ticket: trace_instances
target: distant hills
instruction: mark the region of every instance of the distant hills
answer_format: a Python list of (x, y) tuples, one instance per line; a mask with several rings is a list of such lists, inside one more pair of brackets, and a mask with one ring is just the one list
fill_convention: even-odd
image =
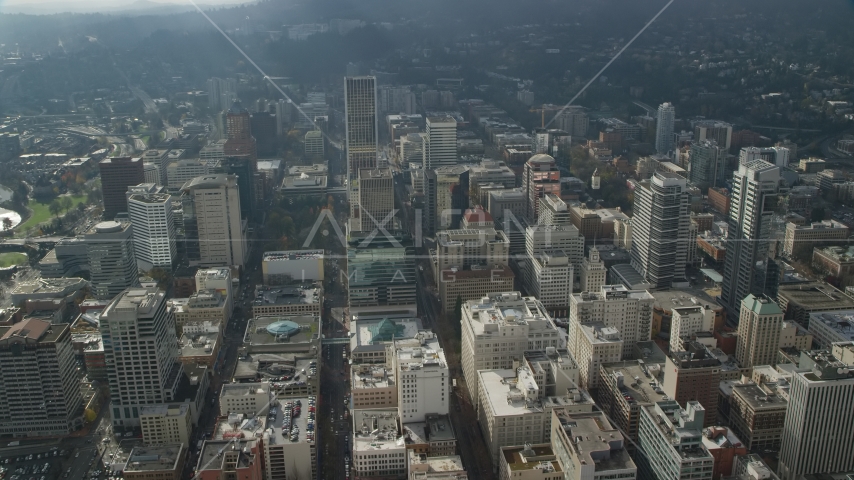
[[(0, 5), (0, 14), (19, 14), (46, 15), (62, 13), (96, 13), (113, 14), (126, 16), (143, 15), (158, 15), (182, 13), (195, 10), (194, 6), (187, 1), (177, 2), (161, 2), (149, 0), (123, 0), (59, 1), (53, 0), (37, 1), (29, 0), (23, 1), (19, 0), (20, 3), (4, 2)], [(255, 0), (242, 1), (238, 0), (202, 0), (196, 2), (199, 7), (204, 10), (234, 6), (249, 3), (254, 3)]]

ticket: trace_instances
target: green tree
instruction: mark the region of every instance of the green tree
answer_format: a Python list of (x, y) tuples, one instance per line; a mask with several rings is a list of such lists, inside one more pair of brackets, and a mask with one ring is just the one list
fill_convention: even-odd
[(68, 212), (73, 206), (73, 202), (72, 198), (68, 196), (65, 196), (61, 198), (60, 202), (62, 209), (66, 212)]
[(62, 210), (62, 206), (60, 201), (58, 199), (54, 199), (49, 205), (48, 208), (50, 213), (55, 217), (57, 217)]

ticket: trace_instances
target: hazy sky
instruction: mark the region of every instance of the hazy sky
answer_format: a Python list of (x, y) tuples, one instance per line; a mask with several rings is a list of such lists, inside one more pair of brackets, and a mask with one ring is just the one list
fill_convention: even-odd
[[(114, 11), (132, 4), (140, 0), (0, 0), (0, 13), (21, 11), (29, 13), (35, 12), (42, 13), (50, 13), (67, 11), (82, 12), (96, 12), (102, 9), (106, 11)], [(233, 5), (243, 3), (250, 3), (255, 0), (193, 0), (200, 5)], [(148, 2), (159, 3), (167, 5), (192, 5), (188, 0), (144, 0)]]

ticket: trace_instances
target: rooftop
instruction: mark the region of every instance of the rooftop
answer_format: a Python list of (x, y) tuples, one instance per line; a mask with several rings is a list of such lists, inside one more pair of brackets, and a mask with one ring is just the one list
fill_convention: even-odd
[[(319, 319), (314, 316), (291, 316), (287, 317), (271, 316), (262, 316), (250, 320), (247, 325), (244, 342), (256, 346), (268, 344), (309, 344), (316, 341)], [(286, 336), (284, 335), (271, 333), (268, 327), (273, 326), (273, 331), (278, 331), (275, 324), (282, 325), (280, 322), (289, 322), (299, 327), (299, 332), (293, 332), (289, 331), (290, 335)]]
[(637, 404), (649, 405), (668, 398), (662, 388), (664, 376), (663, 365), (656, 363), (648, 363), (638, 360), (634, 360), (600, 365), (602, 370), (609, 383), (616, 381), (617, 386), (627, 402), (632, 405)]
[[(854, 340), (854, 310), (841, 310), (843, 311), (821, 312), (814, 312), (810, 314), (810, 332), (815, 333), (819, 327), (815, 325), (820, 324), (825, 327), (823, 330), (829, 329), (837, 337), (837, 341), (849, 341)], [(823, 341), (827, 336), (821, 335)]]
[(186, 454), (186, 450), (182, 444), (167, 444), (162, 445), (142, 447), (138, 446), (131, 451), (127, 464), (124, 469), (125, 472), (148, 472), (176, 470), (180, 461)]
[(544, 409), (542, 403), (539, 399), (539, 389), (533, 377), (527, 367), (521, 367), (517, 370), (507, 369), (481, 370), (477, 372), (479, 379), (479, 391), (486, 393), (491, 411), (495, 417), (524, 415), (531, 413), (542, 413)]
[(393, 339), (415, 338), (418, 333), (423, 329), (420, 318), (399, 318), (393, 319), (384, 318), (382, 319), (374, 319), (356, 320), (351, 323), (350, 335), (351, 341), (351, 351), (357, 348), (389, 342)]
[(185, 403), (179, 403), (175, 404), (165, 404), (147, 405), (140, 407), (140, 415), (143, 416), (151, 415), (164, 416), (185, 416), (189, 411), (189, 404)]
[(789, 304), (796, 304), (809, 311), (836, 310), (854, 310), (854, 299), (845, 295), (844, 293), (830, 285), (822, 282), (808, 282), (810, 283), (788, 284), (781, 284), (778, 289), (778, 296), (787, 299)]
[(758, 315), (782, 315), (783, 313), (777, 304), (765, 297), (756, 297), (750, 293), (748, 296), (743, 299), (742, 304)]
[(66, 329), (70, 328), (68, 324), (52, 324), (46, 321), (30, 318), (17, 323), (9, 327), (0, 327), (0, 344), (15, 339), (24, 339), (41, 343), (48, 343), (55, 342)]
[(351, 378), (352, 390), (378, 388), (387, 388), (395, 385), (394, 371), (381, 365), (353, 365), (351, 369), (352, 371)]
[(398, 413), (396, 408), (383, 409), (357, 410), (352, 412), (353, 416), (354, 435), (353, 450), (363, 451), (397, 449), (405, 448), (405, 439), (398, 432)]
[(589, 413), (571, 413), (563, 409), (554, 409), (553, 414), (557, 418), (571, 443), (568, 447), (573, 449), (573, 454), (581, 459), (582, 464), (595, 465), (595, 472), (604, 472), (615, 470), (635, 469), (635, 465), (624, 446), (624, 438), (620, 432), (612, 426), (605, 415), (601, 412)]
[[(255, 440), (241, 440), (237, 441), (220, 439), (222, 440), (205, 440), (200, 452), (196, 468), (197, 471), (209, 470), (223, 470), (225, 465), (233, 462), (237, 468), (248, 466), (254, 458), (251, 450), (255, 445)], [(236, 458), (226, 455), (230, 452), (236, 454)]]
[(706, 449), (710, 451), (727, 448), (736, 448), (744, 446), (742, 442), (729, 428), (720, 426), (714, 426), (703, 429), (702, 442)]
[[(788, 403), (787, 399), (768, 388), (752, 383), (737, 383), (732, 385), (732, 391), (733, 395), (738, 396), (755, 410), (780, 409), (785, 409)], [(781, 383), (788, 385), (787, 381), (781, 379)]]
[[(461, 472), (465, 471), (461, 458), (458, 456), (439, 456), (429, 457), (423, 454), (418, 454), (411, 450), (409, 452), (409, 460), (410, 470), (416, 470), (420, 473), (423, 472), (429, 474), (448, 472)], [(430, 478), (434, 478), (431, 474)]]
[(290, 251), (276, 251), (264, 252), (263, 257), (263, 262), (282, 261), (304, 260), (311, 259), (322, 259), (324, 254), (324, 250), (292, 250)]
[(463, 307), (464, 317), (470, 324), (476, 335), (498, 333), (501, 328), (512, 325), (528, 325), (529, 329), (557, 331), (553, 321), (540, 301), (533, 297), (523, 297), (520, 292), (504, 292), (490, 294), (478, 300), (468, 300)]
[(253, 306), (283, 305), (306, 304), (316, 304), (320, 302), (320, 288), (314, 287), (305, 288), (301, 287), (285, 286), (275, 287), (257, 286), (255, 293), (255, 297), (253, 301)]
[(270, 388), (270, 384), (267, 382), (258, 382), (254, 383), (230, 384), (223, 384), (220, 396), (223, 397), (247, 397), (265, 393), (266, 392), (269, 396)]
[(512, 472), (526, 470), (541, 470), (546, 473), (562, 471), (553, 451), (549, 444), (543, 444), (533, 445), (527, 444), (523, 446), (502, 447), (501, 452), (503, 459), (508, 465), (509, 470)]

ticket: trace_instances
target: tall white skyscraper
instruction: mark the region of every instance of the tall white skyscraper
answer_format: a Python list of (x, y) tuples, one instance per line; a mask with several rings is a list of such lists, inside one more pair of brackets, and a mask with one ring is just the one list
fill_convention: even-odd
[(684, 278), (687, 258), (688, 242), (686, 236), (690, 226), (690, 195), (687, 191), (687, 180), (678, 174), (667, 172), (655, 172), (650, 180), (640, 183), (635, 190), (634, 213), (632, 220), (632, 237), (631, 264), (653, 287), (658, 289), (670, 287), (673, 281)]
[(128, 211), (133, 229), (134, 253), (139, 271), (147, 271), (155, 267), (170, 269), (176, 260), (176, 234), (172, 211), (172, 197), (167, 193), (162, 193), (152, 184), (144, 184), (128, 188)]
[(779, 187), (781, 177), (779, 168), (763, 160), (751, 160), (746, 164), (742, 164), (733, 176), (728, 234), (726, 242), (726, 256), (721, 296), (729, 314), (737, 318), (741, 309), (741, 302), (748, 294), (761, 295), (767, 291), (767, 281), (773, 281), (773, 272), (769, 272), (768, 250), (774, 212), (777, 206)]
[(417, 339), (404, 341), (394, 345), (395, 353), (392, 358), (398, 390), (398, 411), (402, 422), (424, 422), (427, 414), (447, 415), (449, 410), (450, 394), (449, 370), (443, 349), (439, 346), (438, 338), (431, 332), (419, 332)]
[(209, 106), (212, 111), (220, 111), (229, 108), (237, 96), (237, 80), (232, 78), (228, 79), (222, 79), (214, 77), (208, 80), (208, 98)]
[(358, 178), (359, 171), (364, 168), (373, 168), (377, 167), (378, 152), (377, 148), (378, 136), (377, 97), (376, 78), (369, 76), (364, 77), (344, 77), (344, 84), (347, 168), (348, 178), (351, 181)]
[(183, 368), (179, 360), (180, 352), (176, 335), (174, 316), (166, 306), (165, 294), (161, 291), (138, 288), (130, 288), (119, 294), (101, 313), (99, 325), (103, 341), (110, 391), (110, 411), (114, 427), (136, 427), (140, 425), (139, 414), (142, 406), (184, 400), (175, 398)]
[(441, 166), (451, 166), (457, 164), (457, 122), (453, 117), (447, 116), (442, 117), (428, 117), (426, 120), (426, 135), (424, 145), (424, 168), (429, 169), (435, 169)]
[(675, 108), (671, 103), (667, 102), (660, 105), (657, 114), (656, 141), (655, 146), (658, 153), (665, 154), (674, 149), (674, 138), (673, 138), (675, 118)]
[(801, 360), (800, 367), (810, 364), (810, 372), (796, 371), (790, 381), (788, 409), (785, 416), (779, 459), (778, 474), (782, 480), (798, 480), (809, 474), (853, 471), (854, 466), (854, 415), (849, 414), (854, 410), (854, 365), (840, 361), (839, 356), (823, 352), (810, 352), (808, 362)]
[(138, 269), (135, 257), (132, 230), (132, 225), (128, 222), (105, 221), (97, 224), (88, 232), (84, 236), (90, 270), (90, 281), (94, 296), (100, 299), (111, 299), (127, 288), (138, 285)]

